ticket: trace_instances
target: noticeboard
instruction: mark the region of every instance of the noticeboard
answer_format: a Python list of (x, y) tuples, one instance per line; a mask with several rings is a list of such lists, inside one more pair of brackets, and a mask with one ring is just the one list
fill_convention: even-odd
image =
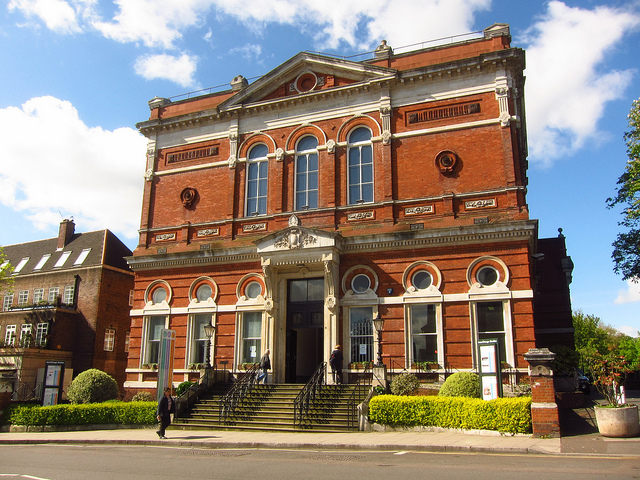
[(46, 406), (57, 405), (60, 400), (61, 401), (65, 367), (65, 361), (45, 361), (45, 367), (42, 406)]
[(498, 339), (478, 340), (478, 369), (480, 378), (482, 398), (485, 400), (489, 400), (502, 397), (502, 388), (501, 371), (500, 367), (501, 363)]

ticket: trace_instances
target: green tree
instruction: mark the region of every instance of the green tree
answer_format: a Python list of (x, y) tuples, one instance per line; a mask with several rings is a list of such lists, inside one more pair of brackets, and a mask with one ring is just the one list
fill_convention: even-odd
[(574, 330), (575, 348), (578, 353), (582, 354), (590, 350), (594, 350), (604, 354), (608, 352), (609, 346), (612, 343), (613, 329), (603, 324), (600, 318), (589, 314), (585, 314), (580, 310), (573, 312), (573, 322)]
[(624, 172), (618, 179), (617, 196), (607, 199), (607, 204), (609, 208), (619, 205), (624, 205), (623, 220), (618, 224), (627, 229), (627, 232), (618, 234), (613, 246), (614, 271), (623, 275), (624, 280), (631, 279), (637, 282), (640, 277), (640, 99), (634, 100), (628, 116), (628, 123), (630, 130), (624, 134), (629, 159)]
[(0, 247), (0, 291), (4, 290), (12, 285), (13, 281), (11, 275), (14, 269), (12, 265), (8, 261), (5, 255), (1, 246)]

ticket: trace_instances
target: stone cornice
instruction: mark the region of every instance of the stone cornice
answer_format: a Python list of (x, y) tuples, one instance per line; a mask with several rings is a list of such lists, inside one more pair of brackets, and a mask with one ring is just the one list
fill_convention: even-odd
[[(533, 242), (537, 235), (537, 221), (529, 220), (490, 225), (472, 225), (454, 228), (417, 230), (353, 237), (340, 237), (341, 249), (335, 249), (336, 255), (390, 250), (411, 249), (433, 247), (448, 247), (478, 245), (489, 242), (495, 243), (520, 242)], [(260, 262), (261, 258), (256, 247), (245, 247), (236, 249), (212, 250), (127, 257), (130, 267), (135, 271), (180, 268), (219, 264)], [(296, 253), (297, 260), (305, 256), (315, 261), (319, 258), (317, 248), (300, 248)]]

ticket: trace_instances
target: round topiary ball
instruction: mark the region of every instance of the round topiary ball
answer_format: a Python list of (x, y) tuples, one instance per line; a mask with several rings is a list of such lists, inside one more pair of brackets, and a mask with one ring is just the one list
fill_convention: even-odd
[(418, 378), (414, 374), (408, 373), (404, 373), (399, 375), (391, 382), (390, 387), (391, 393), (395, 395), (409, 395), (415, 393), (419, 387), (420, 384)]
[(469, 372), (456, 372), (446, 379), (439, 392), (438, 396), (460, 397), (481, 398), (481, 391), (479, 377), (477, 374)]
[(118, 384), (111, 376), (104, 372), (97, 369), (90, 369), (81, 373), (73, 379), (69, 387), (67, 395), (72, 404), (89, 403), (97, 403), (119, 398)]

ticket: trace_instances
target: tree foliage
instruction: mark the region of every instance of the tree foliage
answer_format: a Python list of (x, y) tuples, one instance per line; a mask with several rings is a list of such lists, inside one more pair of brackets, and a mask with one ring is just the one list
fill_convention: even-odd
[(613, 245), (614, 249), (612, 255), (614, 262), (614, 271), (623, 275), (624, 280), (631, 279), (637, 282), (640, 277), (640, 99), (634, 100), (628, 118), (629, 131), (624, 134), (629, 159), (624, 172), (619, 178), (617, 184), (617, 193), (615, 197), (606, 199), (609, 208), (619, 205), (624, 205), (623, 220), (618, 224), (627, 229), (627, 232), (619, 233)]
[(0, 247), (0, 291), (6, 289), (4, 288), (12, 285), (13, 279), (11, 275), (14, 269), (12, 265), (8, 261), (5, 255), (1, 246)]

